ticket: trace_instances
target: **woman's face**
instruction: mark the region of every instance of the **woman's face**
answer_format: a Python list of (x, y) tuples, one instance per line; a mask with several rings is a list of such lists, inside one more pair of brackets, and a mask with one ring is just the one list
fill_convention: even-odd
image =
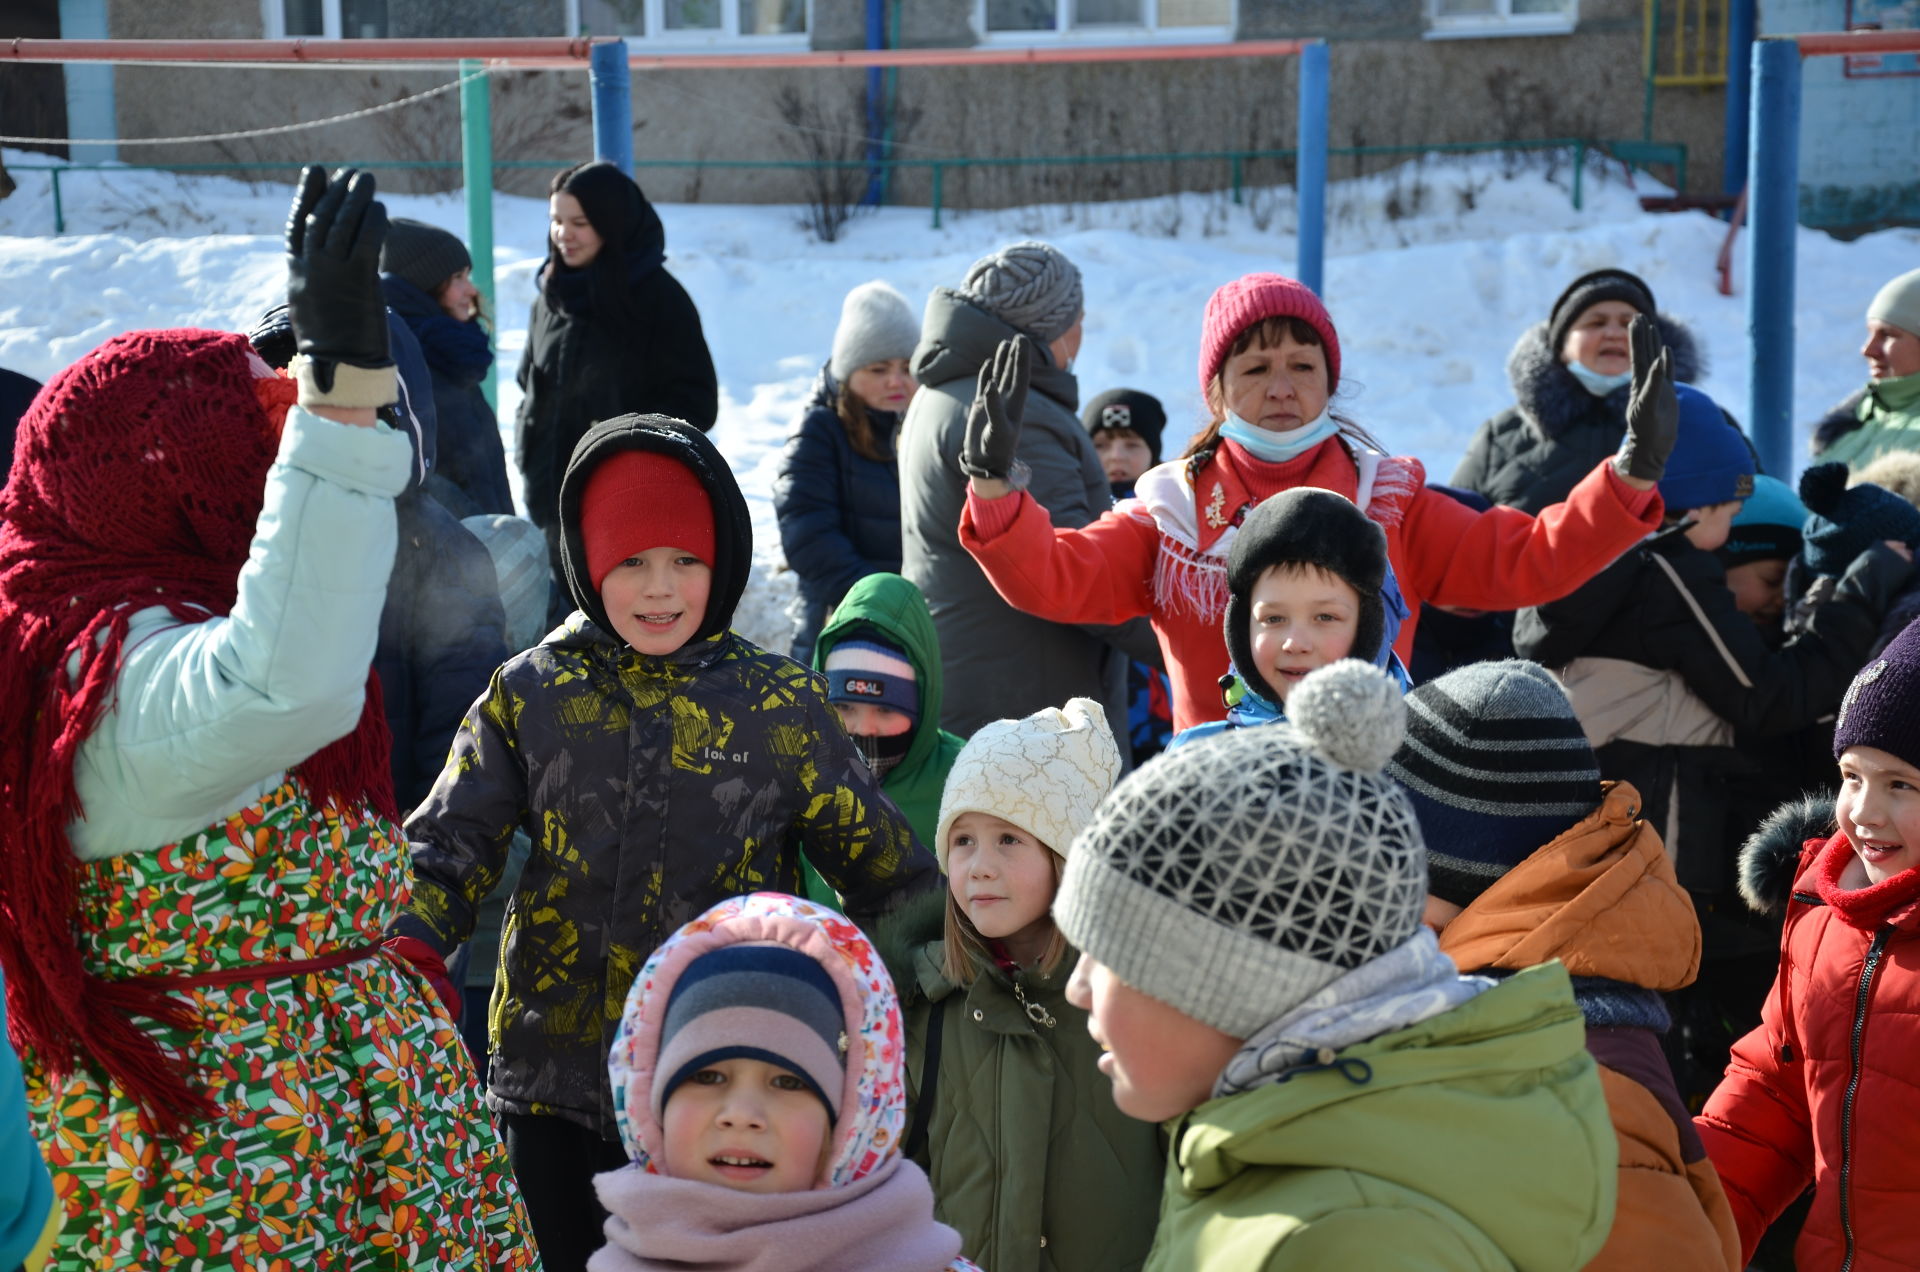
[(570, 268), (582, 268), (596, 258), (604, 242), (590, 222), (577, 199), (569, 193), (561, 192), (550, 196), (549, 236), (563, 263)]
[(1226, 409), (1248, 423), (1269, 431), (1287, 432), (1316, 421), (1324, 411), (1329, 397), (1325, 353), (1319, 345), (1301, 343), (1288, 333), (1278, 346), (1256, 345), (1226, 360), (1221, 371), (1221, 391)]
[(861, 367), (849, 374), (847, 384), (849, 391), (870, 410), (897, 413), (905, 410), (917, 386), (906, 358), (896, 358)]
[(1631, 321), (1640, 311), (1624, 301), (1602, 301), (1589, 307), (1578, 316), (1568, 331), (1559, 355), (1563, 364), (1579, 363), (1599, 375), (1617, 375), (1631, 371), (1631, 351), (1628, 331)]
[(438, 301), (444, 312), (457, 321), (470, 321), (477, 315), (478, 309), (479, 290), (471, 278), (471, 267), (460, 269), (445, 283), (439, 292)]

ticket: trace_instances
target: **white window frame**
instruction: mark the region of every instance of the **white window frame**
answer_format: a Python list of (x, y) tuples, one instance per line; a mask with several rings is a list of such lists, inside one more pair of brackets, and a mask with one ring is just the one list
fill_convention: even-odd
[(1511, 11), (1511, 0), (1494, 0), (1497, 12), (1485, 15), (1441, 15), (1440, 0), (1427, 0), (1426, 11), (1428, 25), (1424, 35), (1425, 39), (1492, 38), (1572, 34), (1579, 24), (1579, 0), (1568, 0), (1566, 11), (1560, 13), (1515, 15)]
[[(805, 0), (805, 30), (795, 33), (754, 34), (741, 32), (739, 28), (740, 0), (722, 0), (722, 27), (715, 30), (667, 30), (664, 23), (665, 0), (643, 0), (643, 12), (646, 34), (620, 37), (654, 51), (675, 49), (696, 50), (721, 45), (741, 46), (753, 50), (781, 51), (808, 50), (815, 25), (814, 0)], [(581, 35), (581, 0), (565, 0), (566, 35)]]
[(1238, 24), (1239, 0), (1228, 0), (1227, 22), (1216, 26), (1186, 26), (1161, 29), (1158, 25), (1159, 0), (1141, 0), (1144, 19), (1139, 25), (1105, 25), (1088, 28), (1074, 28), (1073, 17), (1077, 0), (1056, 0), (1058, 27), (1052, 30), (989, 31), (987, 23), (988, 0), (973, 0), (973, 27), (983, 46), (1031, 46), (1043, 44), (1109, 45), (1127, 43), (1208, 43), (1233, 41)]
[[(285, 21), (285, 0), (260, 0), (265, 39), (288, 39)], [(342, 0), (321, 0), (323, 30), (319, 36), (304, 36), (295, 38), (343, 39)], [(392, 6), (404, 0), (389, 0), (389, 28), (392, 22)]]

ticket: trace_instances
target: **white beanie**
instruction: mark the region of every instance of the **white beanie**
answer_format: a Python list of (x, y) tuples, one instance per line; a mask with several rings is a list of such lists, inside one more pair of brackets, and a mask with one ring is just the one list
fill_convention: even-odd
[(1073, 698), (1062, 708), (1047, 708), (1021, 719), (1004, 719), (983, 726), (964, 746), (948, 775), (941, 802), (935, 848), (942, 870), (946, 868), (948, 839), (953, 822), (964, 813), (975, 812), (997, 817), (1026, 831), (1063, 859), (1076, 836), (1084, 829), (1120, 774), (1120, 755), (1102, 706), (1090, 698)]
[(902, 295), (883, 281), (874, 280), (853, 288), (844, 299), (841, 317), (835, 332), (829, 366), (830, 374), (843, 385), (848, 377), (863, 367), (897, 358), (910, 358), (919, 340), (919, 321)]
[(1920, 268), (1894, 278), (1882, 287), (1869, 305), (1866, 316), (1870, 320), (1878, 320), (1916, 335), (1920, 335)]

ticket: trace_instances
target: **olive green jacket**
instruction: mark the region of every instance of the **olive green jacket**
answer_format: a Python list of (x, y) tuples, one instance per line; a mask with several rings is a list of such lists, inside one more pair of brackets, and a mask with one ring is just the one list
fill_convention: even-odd
[[(909, 1149), (928, 1172), (936, 1198), (936, 1216), (962, 1233), (964, 1255), (992, 1272), (1130, 1272), (1141, 1267), (1152, 1241), (1165, 1156), (1159, 1127), (1126, 1117), (1114, 1104), (1110, 1080), (1096, 1069), (1100, 1051), (1087, 1031), (1088, 1014), (1068, 1004), (1063, 992), (1076, 955), (1070, 952), (1050, 977), (1023, 970), (1011, 980), (998, 966), (984, 965), (971, 986), (955, 986), (941, 971), (945, 942), (936, 940), (895, 952), (894, 967), (907, 1022)], [(936, 1012), (941, 1020), (937, 1075), (926, 1074), (930, 1032)], [(924, 1148), (911, 1137), (922, 1116), (926, 1119)], [(925, 918), (929, 908), (919, 898), (909, 906)], [(922, 1106), (931, 1087), (931, 1108)]]

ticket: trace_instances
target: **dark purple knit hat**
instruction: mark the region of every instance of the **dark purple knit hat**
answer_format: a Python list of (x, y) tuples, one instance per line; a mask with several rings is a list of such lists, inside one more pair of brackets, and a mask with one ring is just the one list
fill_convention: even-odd
[(1836, 759), (1852, 746), (1867, 746), (1887, 752), (1907, 764), (1920, 768), (1920, 619), (1907, 626), (1878, 657), (1857, 674), (1844, 697), (1835, 726), (1834, 751)]

